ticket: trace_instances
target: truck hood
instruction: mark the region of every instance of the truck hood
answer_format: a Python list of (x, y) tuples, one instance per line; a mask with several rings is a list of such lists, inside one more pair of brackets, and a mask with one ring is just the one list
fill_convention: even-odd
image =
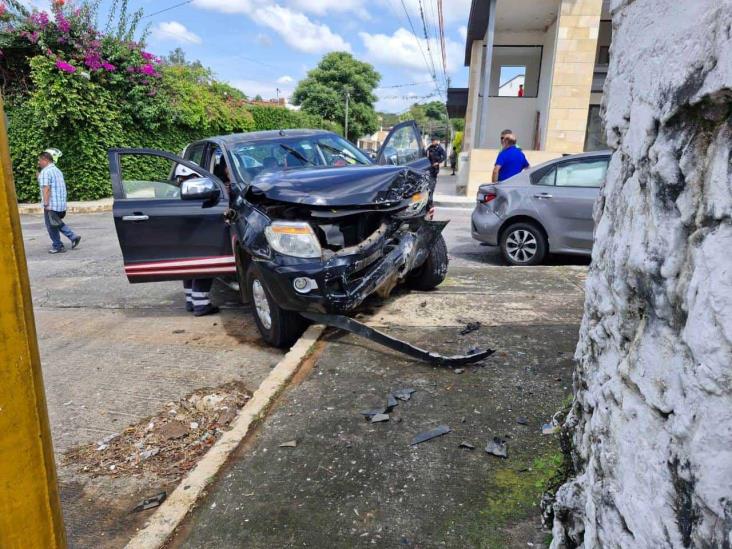
[(250, 192), (256, 195), (264, 195), (270, 200), (311, 206), (334, 207), (385, 205), (391, 202), (398, 201), (424, 190), (427, 184), (426, 176), (412, 169), (398, 166), (353, 166), (338, 168), (308, 168), (261, 174), (251, 182)]

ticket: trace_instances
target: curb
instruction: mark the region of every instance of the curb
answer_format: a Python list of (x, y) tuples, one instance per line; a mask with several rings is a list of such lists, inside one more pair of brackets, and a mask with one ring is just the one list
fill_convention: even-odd
[(433, 200), (433, 205), (437, 207), (450, 208), (467, 208), (472, 209), (475, 207), (476, 201), (464, 197), (460, 197), (441, 195), (436, 195)]
[[(113, 204), (112, 199), (105, 199), (98, 201), (88, 202), (68, 203), (67, 208), (67, 213), (77, 214), (86, 213), (92, 213), (111, 212)], [(18, 204), (18, 210), (20, 215), (39, 215), (43, 214), (43, 208), (38, 204)]]
[(225, 432), (203, 457), (196, 466), (179, 484), (171, 494), (150, 518), (146, 526), (135, 535), (126, 545), (126, 549), (149, 549), (163, 546), (186, 516), (207, 487), (215, 478), (218, 472), (248, 433), (253, 423), (258, 420), (285, 385), (297, 371), (325, 329), (323, 325), (314, 325), (309, 327), (291, 349), (275, 367), (254, 393), (232, 424), (232, 429)]

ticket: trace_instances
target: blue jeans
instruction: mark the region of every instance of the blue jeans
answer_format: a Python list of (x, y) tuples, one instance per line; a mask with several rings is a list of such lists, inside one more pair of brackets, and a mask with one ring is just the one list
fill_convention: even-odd
[[(60, 238), (60, 233), (67, 237), (72, 242), (76, 237), (76, 235), (68, 225), (64, 224), (59, 227), (53, 227), (50, 222), (48, 210), (44, 210), (44, 219), (47, 230), (52, 242), (53, 249), (60, 249), (64, 247)], [(66, 212), (56, 212), (59, 216), (63, 217)]]

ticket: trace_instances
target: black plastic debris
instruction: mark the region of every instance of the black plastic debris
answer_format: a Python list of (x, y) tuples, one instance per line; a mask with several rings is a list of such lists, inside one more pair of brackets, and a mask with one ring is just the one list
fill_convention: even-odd
[(132, 512), (139, 512), (143, 511), (157, 507), (162, 504), (165, 500), (167, 496), (166, 492), (162, 492), (152, 497), (145, 499), (134, 508), (133, 508)]
[(433, 429), (416, 435), (410, 444), (411, 445), (415, 445), (433, 439), (451, 432), (450, 426), (445, 425), (441, 425)]
[(516, 419), (516, 423), (522, 425), (528, 425), (528, 419), (524, 417), (519, 417)]
[(374, 329), (347, 316), (339, 315), (302, 312), (301, 316), (311, 321), (343, 330), (368, 339), (376, 343), (411, 357), (433, 364), (445, 366), (457, 366), (476, 363), (492, 355), (495, 351), (491, 349), (478, 350), (465, 355), (445, 356), (434, 352), (430, 352)]
[(471, 450), (474, 450), (475, 448), (476, 447), (472, 444), (466, 441), (464, 441), (460, 443), (459, 447)]
[(411, 388), (406, 388), (402, 389), (399, 389), (391, 393), (395, 398), (404, 401), (410, 400), (412, 394), (416, 392), (416, 390)]
[(507, 445), (505, 441), (499, 437), (495, 437), (490, 441), (489, 441), (485, 449), (487, 453), (494, 455), (498, 457), (507, 458)]
[(359, 412), (367, 419), (372, 419), (374, 415), (384, 414), (387, 412), (386, 408), (376, 408), (374, 409), (366, 410)]
[(382, 422), (389, 421), (390, 417), (389, 414), (375, 414), (371, 419), (371, 423), (377, 423)]
[(480, 329), (482, 323), (478, 322), (470, 322), (466, 324), (466, 326), (458, 333), (461, 335), (466, 335), (471, 333)]

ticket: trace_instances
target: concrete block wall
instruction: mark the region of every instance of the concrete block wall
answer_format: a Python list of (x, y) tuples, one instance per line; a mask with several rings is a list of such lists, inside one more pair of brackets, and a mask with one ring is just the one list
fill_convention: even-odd
[(562, 0), (559, 8), (556, 50), (554, 62), (551, 93), (548, 117), (545, 150), (557, 153), (575, 153), (583, 151), (586, 131), (602, 6), (602, 0)]

